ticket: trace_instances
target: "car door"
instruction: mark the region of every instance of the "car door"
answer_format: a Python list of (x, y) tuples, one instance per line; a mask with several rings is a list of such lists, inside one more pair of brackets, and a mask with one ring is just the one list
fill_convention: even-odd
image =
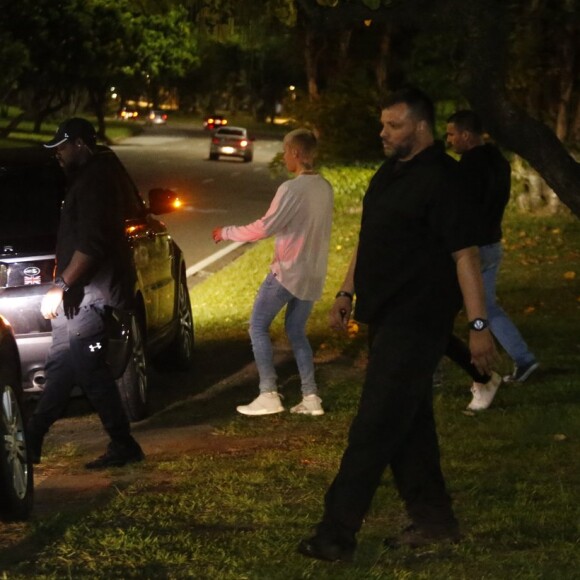
[(135, 193), (135, 199), (126, 221), (126, 231), (133, 255), (133, 260), (135, 265), (137, 282), (137, 292), (141, 294), (144, 303), (147, 322), (147, 331), (149, 338), (154, 338), (156, 334), (161, 333), (172, 321), (174, 315), (175, 301), (174, 257), (172, 240), (165, 225), (160, 221), (156, 219), (146, 210), (140, 197)]

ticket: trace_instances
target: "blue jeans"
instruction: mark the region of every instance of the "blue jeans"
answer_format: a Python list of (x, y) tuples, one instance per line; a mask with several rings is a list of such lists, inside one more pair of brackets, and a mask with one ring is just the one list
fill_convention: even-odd
[(535, 362), (535, 356), (530, 351), (526, 343), (517, 328), (504, 311), (496, 302), (496, 279), (502, 257), (502, 248), (500, 242), (480, 247), (481, 269), (486, 301), (486, 307), (491, 331), (502, 347), (514, 361), (517, 366), (522, 367)]
[(317, 393), (317, 389), (314, 376), (314, 367), (312, 350), (306, 334), (306, 324), (313, 306), (313, 301), (301, 300), (297, 298), (282, 286), (277, 280), (275, 274), (269, 273), (259, 289), (253, 308), (250, 323), (250, 334), (254, 356), (258, 371), (260, 380), (259, 388), (261, 393), (277, 390), (277, 377), (273, 360), (273, 349), (269, 331), (272, 322), (278, 313), (286, 306), (285, 319), (285, 330), (291, 345), (300, 375), (302, 392), (304, 396)]

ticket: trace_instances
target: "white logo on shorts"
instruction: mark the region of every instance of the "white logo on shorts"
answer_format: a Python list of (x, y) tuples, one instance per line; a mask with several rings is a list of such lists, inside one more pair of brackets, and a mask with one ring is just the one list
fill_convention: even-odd
[(91, 352), (95, 352), (97, 350), (101, 349), (102, 347), (100, 342), (98, 342), (93, 345), (89, 345), (89, 348)]

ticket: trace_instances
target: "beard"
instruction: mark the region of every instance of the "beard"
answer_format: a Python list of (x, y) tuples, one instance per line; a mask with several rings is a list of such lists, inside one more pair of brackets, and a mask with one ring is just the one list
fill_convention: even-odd
[(401, 143), (397, 145), (388, 145), (383, 140), (383, 148), (386, 158), (402, 158), (404, 159), (410, 155), (413, 149), (411, 143)]

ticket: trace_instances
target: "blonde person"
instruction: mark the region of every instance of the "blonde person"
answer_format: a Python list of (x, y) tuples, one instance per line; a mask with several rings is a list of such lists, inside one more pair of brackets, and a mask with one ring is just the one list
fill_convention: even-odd
[(249, 225), (217, 227), (212, 231), (215, 243), (225, 240), (253, 242), (275, 235), (275, 249), (269, 272), (259, 290), (254, 304), (250, 322), (250, 334), (254, 356), (259, 375), (259, 396), (251, 403), (237, 407), (237, 411), (245, 415), (267, 415), (285, 411), (277, 387), (277, 376), (274, 365), (272, 344), (269, 331), (272, 322), (279, 312), (285, 308), (285, 330), (291, 345), (301, 379), (302, 402), (291, 408), (291, 412), (309, 415), (322, 415), (324, 412), (316, 385), (312, 350), (306, 334), (306, 324), (315, 301), (321, 296), (326, 275), (333, 206), (333, 187), (313, 169), (318, 144), (315, 135), (307, 129), (297, 129), (287, 134), (283, 142), (284, 152), (283, 156), (286, 168), (296, 176), (280, 185), (266, 214)]

